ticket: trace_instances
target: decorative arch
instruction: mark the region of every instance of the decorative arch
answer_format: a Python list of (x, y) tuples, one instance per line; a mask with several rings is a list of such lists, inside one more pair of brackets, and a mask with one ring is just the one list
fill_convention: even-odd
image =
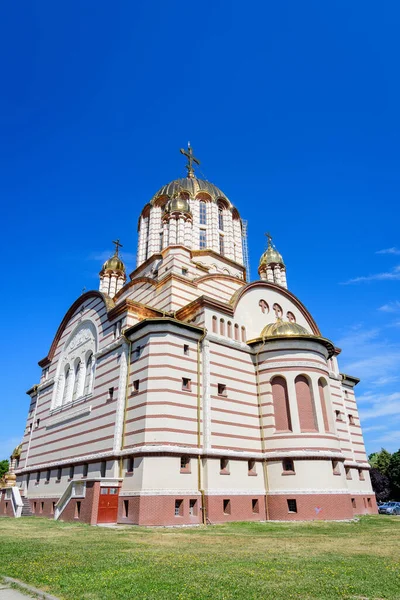
[(288, 392), (287, 383), (284, 377), (279, 375), (272, 378), (271, 382), (276, 431), (292, 431), (292, 427)]
[[(85, 319), (76, 326), (69, 336), (63, 347), (62, 353), (59, 359), (58, 363), (51, 408), (53, 409), (71, 402), (83, 396), (88, 379), (91, 384), (87, 388), (87, 394), (91, 393), (93, 381), (94, 367), (94, 360), (91, 358), (89, 362), (87, 357), (94, 357), (97, 350), (98, 342), (98, 334), (95, 322), (90, 319)], [(89, 369), (91, 375), (87, 375)]]
[(307, 309), (298, 299), (298, 298), (286, 289), (278, 285), (271, 282), (261, 281), (256, 281), (244, 285), (234, 293), (230, 301), (231, 305), (235, 311), (238, 304), (243, 295), (254, 288), (259, 288), (275, 290), (288, 299), (291, 300), (303, 315), (310, 327), (313, 334), (317, 336), (321, 336), (321, 333), (316, 323)]
[(295, 385), (300, 425), (301, 432), (311, 432), (318, 431), (317, 421), (315, 407), (315, 403), (313, 395), (311, 383), (309, 377), (305, 375), (298, 375), (295, 379)]

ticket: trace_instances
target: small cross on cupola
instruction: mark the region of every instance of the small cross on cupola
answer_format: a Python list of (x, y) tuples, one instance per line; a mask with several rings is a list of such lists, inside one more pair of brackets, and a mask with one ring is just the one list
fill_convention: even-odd
[(182, 154), (187, 157), (188, 161), (186, 165), (186, 168), (188, 172), (186, 177), (194, 178), (194, 172), (193, 163), (200, 165), (200, 161), (193, 155), (193, 150), (190, 144), (190, 142), (188, 142), (188, 150), (180, 149), (181, 154)]
[(112, 241), (113, 244), (115, 244), (115, 256), (119, 256), (119, 248), (122, 248), (123, 246), (120, 242), (118, 238), (116, 241)]

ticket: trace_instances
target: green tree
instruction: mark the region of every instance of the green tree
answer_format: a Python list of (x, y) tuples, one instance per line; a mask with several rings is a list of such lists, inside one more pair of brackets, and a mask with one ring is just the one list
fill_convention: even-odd
[(369, 460), (371, 467), (376, 469), (383, 474), (386, 475), (388, 474), (388, 470), (391, 458), (392, 455), (385, 449), (381, 447), (381, 451), (373, 453), (369, 455)]
[(4, 474), (8, 472), (9, 468), (9, 461), (7, 460), (3, 460), (1, 461), (0, 462), (0, 480), (4, 475)]
[(392, 495), (394, 500), (400, 500), (400, 449), (392, 455), (391, 458), (387, 474), (390, 480)]

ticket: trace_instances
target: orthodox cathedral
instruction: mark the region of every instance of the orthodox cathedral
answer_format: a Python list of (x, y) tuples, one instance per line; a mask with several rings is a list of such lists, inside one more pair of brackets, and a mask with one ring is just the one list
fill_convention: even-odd
[(114, 252), (100, 270), (99, 290), (83, 293), (64, 315), (46, 357), (38, 362), (42, 370), (40, 381), (27, 392), (30, 404), (22, 445), (13, 452), (10, 469), (0, 491), (0, 517), (27, 514), (72, 521), (150, 525), (182, 525), (245, 520), (288, 520), (349, 519), (355, 515), (377, 512), (354, 392), (358, 378), (340, 372), (337, 359), (340, 350), (321, 333), (310, 312), (288, 288), (285, 262), (268, 235), (268, 247), (260, 259), (257, 282), (248, 279), (246, 224), (226, 195), (216, 186), (195, 176), (194, 165), (199, 164), (190, 147), (181, 151), (187, 158), (187, 176), (160, 187), (138, 217), (137, 267), (128, 277), (117, 239)]

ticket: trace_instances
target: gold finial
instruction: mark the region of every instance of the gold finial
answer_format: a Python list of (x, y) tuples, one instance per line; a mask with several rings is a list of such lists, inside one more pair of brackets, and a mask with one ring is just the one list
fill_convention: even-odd
[(187, 157), (188, 161), (186, 168), (188, 172), (187, 177), (193, 178), (194, 174), (193, 163), (200, 165), (200, 161), (193, 155), (193, 150), (191, 146), (190, 147), (190, 142), (188, 142), (188, 150), (180, 149), (181, 154), (182, 154)]
[(116, 241), (112, 241), (113, 244), (115, 244), (115, 256), (119, 257), (119, 248), (122, 247), (123, 247), (118, 238)]

